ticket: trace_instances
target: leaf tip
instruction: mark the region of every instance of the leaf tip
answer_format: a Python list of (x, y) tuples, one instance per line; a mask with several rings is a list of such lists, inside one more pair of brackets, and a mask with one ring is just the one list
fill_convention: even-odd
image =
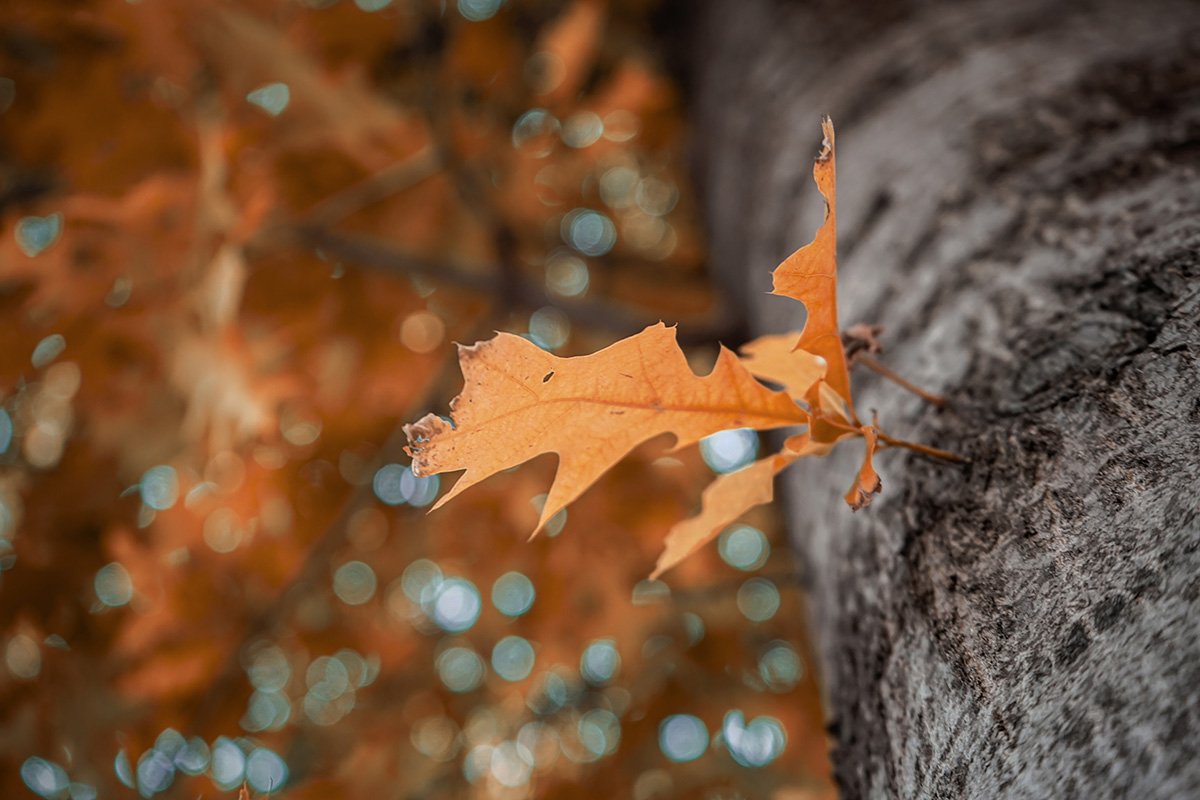
[(439, 509), (448, 502), (470, 486), (477, 482), (470, 477), (470, 471), (468, 470), (458, 479), (454, 485), (431, 505), (426, 513), (431, 513)]
[(438, 470), (430, 469), (428, 449), (432, 441), (438, 436), (448, 430), (453, 430), (453, 426), (440, 416), (430, 413), (412, 423), (405, 424), (402, 429), (408, 441), (403, 451), (412, 459), (412, 470), (415, 477), (426, 477), (431, 474), (435, 474)]
[(660, 553), (653, 570), (648, 577), (649, 580), (657, 580), (664, 574), (679, 564), (685, 554), (690, 554), (691, 550), (682, 555), (676, 551), (672, 544), (671, 536), (669, 535), (664, 549)]
[(460, 363), (465, 363), (478, 356), (483, 348), (496, 339), (478, 341), (473, 344), (468, 345), (456, 342), (456, 348)]
[(815, 160), (821, 163), (829, 161), (833, 157), (835, 138), (834, 128), (831, 117), (827, 114), (823, 114), (821, 118), (821, 125), (823, 136), (821, 149)]

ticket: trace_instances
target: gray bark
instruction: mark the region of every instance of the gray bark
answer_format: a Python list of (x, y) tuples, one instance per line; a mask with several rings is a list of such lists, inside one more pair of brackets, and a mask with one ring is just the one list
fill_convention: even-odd
[(859, 413), (877, 409), (887, 432), (963, 453), (971, 463), (955, 468), (893, 450), (877, 458), (885, 489), (871, 508), (853, 515), (841, 500), (862, 449), (794, 467), (784, 478), (792, 531), (807, 585), (829, 716), (836, 776), (845, 797), (1177, 798), (1200, 795), (1200, 237), (1200, 5), (1186, 1), (1060, 3), (1032, 0), (885, 4), (717, 0), (705, 6), (695, 45), (694, 124), (715, 260), (763, 331), (799, 327), (795, 303), (765, 295), (773, 265), (812, 235), (822, 213), (811, 175), (821, 113), (831, 113), (838, 130), (841, 321), (884, 324), (885, 362), (916, 383), (952, 399), (941, 413), (868, 374), (855, 373)]

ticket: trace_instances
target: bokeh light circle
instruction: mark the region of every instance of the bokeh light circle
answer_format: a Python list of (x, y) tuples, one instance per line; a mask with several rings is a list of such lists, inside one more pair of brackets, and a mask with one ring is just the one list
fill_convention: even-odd
[(493, 777), (503, 786), (511, 789), (521, 787), (528, 783), (532, 770), (532, 757), (524, 747), (515, 741), (506, 741), (501, 743), (492, 750), (490, 762), (490, 771)]
[(583, 255), (595, 257), (606, 255), (616, 243), (616, 229), (614, 223), (606, 215), (591, 209), (579, 208), (570, 212), (563, 217), (561, 228), (563, 240), (574, 249)]
[(756, 718), (746, 725), (742, 711), (734, 710), (726, 714), (722, 727), (722, 736), (730, 754), (736, 763), (744, 767), (757, 768), (766, 766), (779, 757), (785, 749), (787, 741), (786, 732), (781, 722), (773, 717), (763, 716)]
[(373, 596), (377, 587), (377, 579), (374, 571), (367, 563), (360, 561), (351, 561), (342, 565), (334, 572), (333, 585), (334, 592), (338, 598), (348, 605), (361, 605), (369, 601)]
[(383, 466), (378, 469), (373, 477), (372, 486), (375, 494), (380, 501), (388, 505), (395, 506), (403, 504), (405, 500), (401, 485), (401, 480), (406, 468), (399, 464), (391, 463)]
[(214, 741), (211, 751), (210, 776), (219, 789), (230, 791), (239, 785), (244, 780), (246, 761), (245, 754), (235, 742), (226, 737), (219, 737)]
[(772, 581), (762, 578), (753, 578), (743, 583), (737, 594), (737, 604), (739, 609), (746, 618), (754, 622), (763, 622), (773, 617), (781, 605), (781, 599), (779, 591)]
[(115, 608), (129, 603), (133, 596), (133, 586), (131, 577), (123, 565), (118, 562), (111, 562), (97, 571), (94, 580), (94, 588), (98, 599), (106, 606)]
[(459, 730), (454, 720), (443, 714), (420, 719), (413, 725), (410, 735), (411, 741), (415, 749), (428, 758), (442, 762), (449, 761), (458, 753), (460, 741)]
[(27, 787), (36, 794), (44, 798), (58, 798), (66, 791), (69, 782), (67, 774), (58, 764), (39, 757), (30, 757), (23, 762), (20, 771), (21, 778)]
[(519, 636), (507, 636), (499, 641), (493, 649), (491, 661), (494, 671), (502, 678), (511, 682), (523, 680), (530, 674), (534, 665), (536, 656), (533, 648), (529, 641)]
[(693, 761), (701, 757), (707, 749), (709, 742), (709, 735), (705, 724), (698, 717), (688, 714), (676, 714), (667, 717), (661, 723), (659, 729), (659, 747), (663, 754), (672, 761), (681, 763)]
[(501, 576), (494, 582), (491, 595), (493, 604), (502, 614), (511, 617), (518, 617), (528, 612), (532, 606), (536, 595), (533, 585), (529, 578), (520, 572), (512, 571)]
[(619, 672), (621, 661), (620, 655), (612, 639), (599, 639), (591, 642), (582, 653), (580, 664), (580, 673), (585, 680), (594, 685), (603, 685), (613, 680)]
[(442, 682), (447, 688), (456, 693), (465, 693), (477, 689), (482, 683), (485, 672), (485, 666), (482, 658), (471, 649), (463, 646), (455, 646), (445, 650), (436, 658), (435, 667)]
[(759, 658), (758, 667), (759, 675), (768, 688), (776, 692), (786, 692), (793, 688), (803, 677), (803, 663), (798, 653), (788, 642), (776, 641), (771, 643)]
[(284, 759), (270, 749), (259, 747), (252, 751), (246, 761), (245, 768), (245, 778), (250, 787), (260, 792), (268, 793), (278, 791), (286, 782), (288, 775), (288, 768)]
[(718, 550), (721, 557), (727, 564), (743, 571), (751, 571), (761, 568), (766, 562), (770, 553), (770, 547), (764, 534), (756, 528), (746, 525), (735, 525), (723, 531), (718, 540)]
[(514, 123), (511, 136), (513, 147), (525, 154), (538, 159), (549, 155), (554, 150), (556, 137), (561, 128), (559, 121), (546, 109), (534, 108), (522, 114)]
[(426, 603), (431, 601), (436, 594), (444, 579), (443, 571), (436, 563), (428, 559), (417, 559), (406, 567), (401, 576), (401, 586), (405, 595), (414, 603)]
[(447, 632), (458, 633), (470, 629), (477, 620), (481, 610), (482, 604), (479, 592), (471, 581), (458, 577), (454, 577), (441, 581), (430, 603), (430, 615), (438, 626)]
[(701, 455), (707, 465), (716, 473), (723, 474), (735, 471), (751, 463), (757, 455), (759, 446), (758, 434), (751, 429), (742, 428), (718, 432), (702, 439), (699, 445)]
[(179, 487), (178, 477), (174, 468), (168, 465), (158, 465), (147, 470), (143, 475), (139, 484), (143, 503), (150, 508), (159, 511), (171, 508), (178, 499)]

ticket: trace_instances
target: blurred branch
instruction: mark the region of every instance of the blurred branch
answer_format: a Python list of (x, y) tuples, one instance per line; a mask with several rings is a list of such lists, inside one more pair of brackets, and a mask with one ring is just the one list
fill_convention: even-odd
[[(576, 323), (619, 336), (631, 335), (658, 321), (657, 317), (628, 310), (625, 306), (600, 299), (568, 299), (549, 296), (543, 287), (528, 280), (515, 269), (503, 270), (497, 265), (457, 265), (403, 252), (376, 238), (363, 235), (334, 232), (320, 226), (302, 224), (285, 229), (284, 236), (299, 245), (316, 249), (324, 256), (391, 274), (417, 275), (450, 286), (491, 297), (505, 296), (518, 307), (533, 310), (548, 305), (556, 306)], [(714, 312), (700, 319), (680, 320), (679, 342), (690, 346), (710, 344), (718, 340), (735, 347), (744, 337), (744, 320), (727, 304), (721, 304), (718, 297), (718, 305)]]
[(519, 237), (505, 217), (494, 208), (487, 190), (487, 181), (463, 159), (455, 147), (450, 115), (447, 106), (439, 99), (450, 92), (432, 75), (435, 79), (427, 81), (420, 105), (432, 136), (432, 146), (440, 162), (444, 165), (463, 204), (490, 232), (498, 262), (495, 273), (499, 280), (493, 294), (498, 298), (500, 306), (497, 310), (503, 316), (507, 316), (518, 307), (529, 305), (524, 296), (528, 288), (517, 262)]
[(402, 161), (377, 172), (323, 200), (307, 213), (304, 218), (306, 224), (316, 226), (328, 226), (336, 223), (362, 209), (415, 186), (441, 171), (441, 165), (432, 147), (427, 144)]
[[(436, 157), (451, 178), (461, 201), (491, 233), (498, 264), (486, 269), (485, 274), (495, 276), (487, 290), (500, 304), (497, 313), (504, 315), (518, 308), (535, 309), (549, 304), (558, 307), (574, 322), (599, 330), (609, 331), (620, 337), (632, 335), (657, 322), (659, 318), (631, 312), (621, 305), (603, 300), (590, 299), (569, 301), (549, 298), (541, 284), (532, 284), (521, 270), (518, 260), (519, 236), (503, 212), (494, 205), (489, 188), (491, 182), (486, 172), (473, 167), (455, 148), (451, 117), (444, 97), (455, 95), (454, 87), (446, 86), (439, 75), (430, 74), (420, 105), (429, 128)], [(684, 345), (708, 344), (724, 339), (736, 345), (746, 338), (744, 321), (736, 309), (719, 301), (715, 312), (699, 323), (681, 328), (678, 341)]]

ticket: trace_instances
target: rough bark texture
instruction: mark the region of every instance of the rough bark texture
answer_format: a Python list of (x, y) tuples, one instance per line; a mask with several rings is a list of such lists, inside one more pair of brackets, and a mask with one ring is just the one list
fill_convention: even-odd
[(1043, 0), (881, 4), (716, 0), (703, 8), (694, 74), (698, 149), (716, 259), (764, 329), (781, 330), (801, 317), (784, 299), (767, 297), (768, 272), (784, 255), (810, 238), (821, 213), (810, 170), (823, 111), (837, 123), (842, 321), (884, 324), (885, 362), (915, 382), (953, 399), (942, 413), (867, 375), (855, 374), (860, 413), (877, 409), (888, 432), (958, 451), (972, 460), (960, 469), (893, 451), (879, 458), (885, 492), (869, 510), (852, 515), (840, 498), (854, 471), (852, 452), (824, 464), (800, 464), (785, 479), (825, 680), (837, 778), (846, 797), (1176, 798), (1200, 795), (1200, 202), (1200, 5), (1189, 2), (1051, 2)]

